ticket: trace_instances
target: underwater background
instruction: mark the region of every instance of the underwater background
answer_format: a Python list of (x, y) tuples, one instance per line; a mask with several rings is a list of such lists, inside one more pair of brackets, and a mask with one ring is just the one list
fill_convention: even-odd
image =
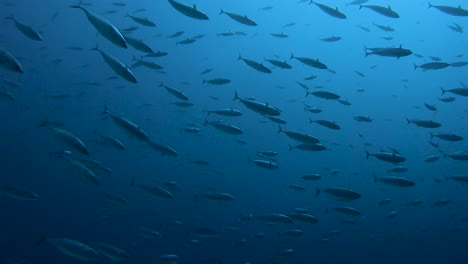
[[(0, 244), (0, 263), (87, 263), (83, 251), (91, 251), (91, 262), (236, 264), (241, 263), (463, 263), (467, 260), (468, 196), (468, 127), (467, 70), (464, 54), (467, 49), (465, 1), (434, 1), (429, 9), (427, 1), (352, 1), (325, 0), (315, 3), (307, 1), (175, 1), (54, 1), (0, 0), (0, 48), (15, 57), (23, 72), (13, 69), (2, 53), (0, 57), (0, 165)], [(118, 45), (103, 36), (85, 15), (88, 11), (106, 19), (122, 35), (145, 41), (154, 54)], [(198, 19), (182, 14), (176, 3), (186, 4), (186, 12), (203, 12), (210, 19)], [(99, 52), (108, 53), (126, 66), (117, 65)], [(384, 15), (390, 10), (397, 12), (399, 19)], [(107, 251), (92, 245), (98, 242), (109, 246)], [(265, 114), (278, 110), (279, 120)], [(137, 83), (124, 79), (130, 71)], [(231, 109), (240, 111), (240, 116), (229, 116)], [(259, 65), (266, 66), (272, 73), (261, 72)], [(375, 24), (395, 29), (386, 32)], [(404, 157), (404, 162), (395, 162), (395, 157)], [(292, 67), (281, 69), (281, 61)], [(403, 49), (412, 51), (399, 57)], [(69, 5), (80, 5), (84, 10)]]

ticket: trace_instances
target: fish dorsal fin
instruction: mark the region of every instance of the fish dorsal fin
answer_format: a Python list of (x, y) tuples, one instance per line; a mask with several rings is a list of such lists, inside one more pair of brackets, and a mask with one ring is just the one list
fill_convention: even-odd
[(393, 151), (392, 153), (393, 157), (396, 157), (396, 155)]
[(391, 6), (388, 6), (388, 9), (391, 10), (392, 10)]
[(248, 18), (247, 15), (243, 15), (245, 16), (243, 17), (247, 19)]
[(320, 62), (318, 58), (315, 60), (318, 62)]
[(458, 8), (461, 9), (462, 9), (460, 4), (459, 6), (458, 4)]
[(399, 48), (402, 49), (402, 45), (400, 44)]
[(335, 10), (338, 11), (338, 7), (336, 7)]

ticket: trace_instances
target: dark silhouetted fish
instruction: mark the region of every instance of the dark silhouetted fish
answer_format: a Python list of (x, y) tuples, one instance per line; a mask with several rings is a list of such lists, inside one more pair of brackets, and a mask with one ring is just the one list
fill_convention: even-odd
[(261, 63), (259, 63), (255, 61), (248, 59), (242, 58), (240, 54), (237, 60), (243, 60), (247, 65), (256, 70), (260, 72), (267, 73), (271, 73), (271, 70), (269, 69)]
[(232, 19), (242, 24), (249, 26), (257, 26), (256, 22), (255, 22), (246, 16), (248, 15), (241, 16), (243, 15), (235, 14), (237, 13), (226, 12), (221, 9), (219, 13), (220, 14), (225, 14), (229, 16)]
[(346, 15), (340, 12), (337, 7), (335, 8), (322, 4), (316, 2), (312, 0), (310, 0), (309, 4), (313, 3), (319, 7), (322, 11), (331, 16), (337, 18), (341, 19), (345, 19), (347, 18)]
[(449, 6), (433, 5), (429, 2), (428, 3), (428, 7), (431, 8), (433, 7), (444, 13), (454, 16), (468, 16), (468, 10), (464, 9), (459, 5), (458, 7)]
[(290, 58), (291, 59), (296, 59), (302, 63), (309, 66), (319, 69), (327, 69), (328, 67), (324, 64), (319, 61), (319, 59), (315, 59), (304, 57), (295, 57), (292, 52)]
[(183, 4), (174, 0), (168, 0), (172, 7), (178, 11), (186, 16), (196, 19), (201, 20), (207, 20), (209, 19), (206, 14), (205, 14), (197, 9), (196, 5), (193, 5), (193, 7)]
[(398, 18), (400, 17), (398, 13), (392, 10), (390, 6), (386, 7), (377, 5), (360, 5), (360, 8), (358, 9), (367, 8), (374, 11), (375, 12), (387, 17), (392, 18)]

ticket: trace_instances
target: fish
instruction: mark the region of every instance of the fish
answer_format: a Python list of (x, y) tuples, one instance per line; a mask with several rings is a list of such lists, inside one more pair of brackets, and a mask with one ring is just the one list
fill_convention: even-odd
[(222, 9), (221, 8), (219, 14), (225, 14), (235, 21), (248, 26), (257, 26), (257, 23), (251, 19), (246, 16), (248, 15), (244, 15), (244, 16), (234, 13), (222, 11), (224, 10)]
[(137, 188), (138, 187), (145, 192), (157, 198), (159, 198), (165, 200), (173, 200), (175, 199), (173, 195), (167, 190), (159, 186), (150, 185), (142, 184), (136, 184)]
[(460, 175), (456, 176), (445, 176), (446, 180), (452, 180), (457, 182), (466, 183), (464, 184), (468, 183), (468, 176)]
[(282, 69), (292, 69), (292, 66), (285, 61), (283, 61), (272, 59), (265, 59), (265, 61), (267, 61), (273, 65), (278, 67)]
[(279, 168), (278, 164), (275, 163), (269, 160), (264, 160), (256, 159), (254, 160), (249, 157), (249, 162), (252, 162), (256, 165), (263, 168), (270, 169), (277, 169)]
[(197, 40), (194, 38), (187, 38), (178, 42), (175, 43), (178, 44), (186, 45), (194, 43)]
[(365, 48), (365, 56), (371, 55), (375, 55), (387, 57), (395, 57), (398, 59), (401, 57), (405, 57), (411, 55), (412, 51), (408, 49), (404, 49), (400, 44), (400, 48)]
[(135, 16), (128, 14), (127, 13), (126, 17), (129, 17), (134, 21), (141, 25), (149, 27), (156, 27), (156, 24), (148, 19), (147, 17), (141, 17)]
[(90, 154), (87, 147), (83, 141), (78, 137), (69, 131), (63, 128), (54, 125), (49, 123), (47, 120), (43, 120), (45, 121), (37, 126), (40, 127), (47, 127), (51, 133), (54, 138), (63, 143), (68, 147), (84, 155), (88, 155)]
[(12, 72), (20, 73), (24, 73), (23, 67), (21, 65), (17, 59), (10, 53), (6, 50), (0, 47), (0, 67), (1, 67)]
[(279, 116), (281, 113), (279, 109), (275, 107), (271, 106), (267, 103), (260, 102), (246, 98), (242, 98), (238, 97), (237, 91), (235, 91), (235, 95), (233, 100), (238, 100), (242, 103), (248, 108), (262, 115), (275, 116)]
[(395, 218), (397, 215), (397, 211), (392, 211), (388, 213), (385, 217), (385, 218), (390, 219)]
[(141, 127), (137, 125), (133, 122), (125, 118), (110, 112), (109, 113), (108, 109), (106, 105), (105, 108), (101, 115), (106, 115), (110, 116), (113, 122), (130, 136), (134, 137), (145, 142), (150, 142), (150, 140), (147, 134)]
[(167, 52), (163, 52), (158, 50), (158, 51), (151, 53), (149, 53), (143, 56), (144, 57), (160, 57), (167, 56), (168, 54)]
[(182, 3), (178, 2), (174, 0), (168, 0), (171, 6), (179, 12), (188, 17), (193, 18), (199, 20), (209, 20), (208, 16), (204, 13), (202, 11), (198, 10), (195, 4), (191, 7)]
[(437, 109), (435, 105), (431, 105), (426, 103), (424, 103), (425, 106), (428, 110), (433, 111), (437, 111)]
[(237, 116), (241, 116), (242, 114), (242, 112), (236, 109), (231, 108), (227, 108), (225, 109), (219, 109), (207, 110), (205, 111), (209, 114), (208, 115), (212, 114), (216, 114), (224, 116), (228, 116), (232, 117)]
[(320, 108), (316, 106), (312, 106), (306, 105), (304, 107), (304, 111), (310, 112), (311, 113), (315, 113), (315, 114), (323, 112), (324, 111)]
[(306, 91), (306, 95), (307, 97), (310, 93), (311, 94), (319, 98), (321, 98), (327, 100), (336, 100), (340, 99), (340, 96), (334, 93), (326, 91), (318, 91), (312, 92)]
[(51, 244), (57, 249), (63, 253), (74, 258), (81, 260), (97, 260), (101, 255), (94, 249), (89, 245), (79, 241), (71, 239), (65, 238), (50, 238), (46, 240)]
[(326, 120), (315, 120), (309, 119), (309, 124), (314, 123), (316, 123), (320, 125), (328, 128), (334, 130), (339, 130), (342, 128), (339, 125), (334, 122)]
[(468, 97), (468, 88), (463, 87), (461, 88), (445, 89), (441, 88), (442, 92), (441, 94), (443, 95), (444, 94), (447, 92), (466, 97)]
[(367, 123), (373, 122), (373, 119), (368, 116), (367, 117), (365, 116), (356, 116), (354, 117), (353, 118), (353, 119), (359, 122), (369, 122)]
[(266, 115), (267, 118), (274, 122), (278, 124), (287, 124), (287, 121), (281, 118), (282, 117), (274, 116), (270, 116)]
[(450, 63), (449, 65), (452, 67), (463, 67), (467, 65), (468, 65), (468, 62), (463, 61), (459, 61), (459, 62)]
[(438, 99), (444, 102), (452, 102), (456, 100), (456, 98), (454, 97), (447, 97), (443, 98), (440, 98)]
[(168, 36), (168, 38), (175, 38), (180, 36), (184, 34), (186, 32), (182, 31), (178, 31), (173, 34)]
[(293, 219), (287, 215), (275, 213), (271, 213), (273, 214), (266, 214), (254, 216), (256, 220), (266, 224), (273, 225), (281, 225), (293, 223)]
[(154, 53), (154, 51), (147, 43), (142, 40), (131, 37), (127, 35), (124, 35), (125, 41), (126, 39), (127, 44), (140, 51), (147, 53)]
[(11, 92), (1, 89), (0, 90), (0, 99), (6, 99), (14, 101), (16, 100), (16, 98)]
[(453, 23), (453, 25), (447, 25), (451, 30), (455, 32), (462, 33), (464, 32), (464, 28), (458, 24), (457, 23)]
[(352, 1), (346, 4), (346, 6), (351, 5), (360, 5), (365, 3), (369, 1), (367, 0), (355, 0), (353, 1)]
[(366, 151), (366, 159), (367, 159), (371, 156), (373, 156), (380, 160), (387, 162), (397, 164), (395, 163), (400, 163), (406, 161), (406, 158), (392, 152), (384, 152), (370, 153)]
[(234, 32), (230, 31), (226, 32), (218, 33), (216, 34), (219, 38), (219, 36), (233, 36), (234, 34)]
[(318, 143), (313, 144), (307, 143), (304, 143), (294, 146), (289, 145), (289, 151), (290, 151), (294, 148), (306, 151), (322, 151), (327, 149), (326, 147)]
[(433, 162), (438, 160), (441, 158), (437, 155), (433, 155), (426, 157), (424, 160), (424, 162)]
[(357, 25), (357, 27), (358, 27), (364, 31), (369, 32), (370, 32), (370, 29), (367, 27), (361, 25)]
[(96, 47), (91, 49), (91, 50), (95, 50), (99, 52), (106, 63), (115, 73), (127, 81), (136, 84), (137, 80), (134, 74), (130, 69), (129, 67), (113, 56), (103, 51), (98, 47)]
[(439, 123), (431, 120), (427, 120), (411, 119), (406, 118), (407, 122), (408, 125), (412, 123), (416, 125), (417, 126), (425, 128), (437, 128), (443, 126)]
[(237, 135), (243, 134), (243, 131), (238, 127), (228, 123), (222, 120), (218, 120), (212, 121), (205, 120), (205, 121), (204, 125), (206, 126), (208, 124), (212, 126), (218, 130), (228, 134)]
[(94, 172), (87, 166), (77, 158), (74, 157), (70, 154), (66, 154), (62, 156), (65, 158), (66, 162), (67, 161), (72, 165), (76, 173), (80, 176), (85, 180), (94, 185), (99, 185), (101, 184)]
[(334, 42), (338, 41), (342, 39), (342, 37), (336, 36), (331, 36), (333, 37), (329, 37), (320, 39), (321, 41), (328, 42)]
[(219, 202), (223, 202), (230, 201), (234, 199), (234, 196), (230, 194), (217, 192), (216, 193), (212, 193), (206, 194), (195, 195), (194, 199), (203, 198)]
[(239, 56), (237, 59), (237, 60), (241, 60), (245, 62), (247, 65), (256, 70), (260, 72), (267, 73), (271, 73), (271, 70), (269, 69), (261, 63), (259, 63), (255, 61), (248, 59), (242, 58), (240, 54)]
[(99, 191), (95, 193), (102, 197), (108, 201), (109, 201), (116, 204), (127, 204), (127, 202), (128, 202), (126, 198), (112, 194), (105, 192)]
[(208, 68), (206, 69), (201, 72), (200, 71), (200, 75), (204, 75), (212, 71), (214, 69), (212, 68)]
[(152, 149), (160, 153), (161, 155), (166, 156), (171, 156), (175, 157), (178, 156), (178, 153), (171, 147), (167, 145), (151, 141), (150, 140), (149, 144)]
[(223, 85), (227, 84), (231, 82), (231, 80), (223, 78), (214, 78), (216, 79), (207, 80), (203, 80), (203, 84), (208, 83), (208, 84), (219, 85)]
[(388, 199), (384, 199), (378, 202), (379, 207), (380, 206), (384, 206), (389, 204), (393, 201), (391, 199), (387, 198)]
[(429, 132), (431, 138), (436, 137), (437, 137), (443, 140), (455, 142), (456, 141), (460, 141), (465, 139), (461, 136), (457, 135), (453, 133), (444, 133), (434, 134), (431, 132)]
[(417, 66), (419, 65), (414, 64), (414, 70), (416, 70), (418, 68), (422, 68), (424, 71), (429, 70), (437, 70), (446, 68), (451, 65), (450, 64), (443, 62), (429, 62), (431, 63), (427, 63)]
[[(203, 228), (197, 228), (191, 231), (190, 234), (197, 237), (202, 238), (211, 238), (219, 236), (221, 233), (220, 231), (209, 228), (201, 227)], [(171, 258), (173, 260), (170, 262), (165, 261), (164, 263), (173, 263), (172, 261), (175, 259)], [(161, 263), (161, 260), (160, 261)]]
[[(323, 190), (323, 192), (327, 193), (330, 195), (345, 201), (350, 201), (358, 199), (361, 197), (361, 194), (353, 190), (345, 188), (335, 187), (331, 187), (333, 188), (328, 188)], [(320, 194), (321, 190), (318, 188), (316, 188), (316, 197)]]
[(403, 173), (407, 171), (408, 171), (408, 167), (406, 166), (395, 166), (390, 169), (386, 171), (388, 172), (401, 173)]
[(322, 178), (323, 177), (318, 174), (314, 173), (315, 174), (307, 174), (300, 177), (303, 180), (310, 181), (314, 181), (322, 179)]
[(444, 158), (449, 157), (455, 160), (462, 161), (468, 161), (468, 152), (464, 151), (458, 151), (451, 154), (447, 154), (443, 153), (443, 156)]
[(108, 243), (96, 242), (89, 243), (92, 247), (94, 249), (100, 254), (114, 261), (119, 260), (126, 260), (130, 258), (130, 255), (125, 251), (119, 248), (114, 245)]
[(360, 214), (362, 213), (358, 210), (354, 208), (350, 207), (335, 207), (331, 209), (336, 212), (338, 212), (344, 214), (348, 216), (352, 216), (354, 217), (362, 215)]
[(15, 185), (9, 185), (5, 186), (0, 186), (0, 196), (4, 196), (10, 198), (26, 201), (35, 201), (39, 200), (39, 195), (33, 191), (21, 186)]
[(313, 59), (305, 57), (295, 57), (292, 52), (290, 58), (291, 59), (296, 59), (302, 63), (311, 67), (313, 67), (319, 69), (328, 69), (328, 67), (324, 64), (319, 61), (319, 59)]
[(141, 236), (146, 238), (153, 239), (157, 238), (162, 237), (162, 234), (159, 232), (155, 230), (153, 230), (149, 228), (146, 228), (142, 227), (144, 228), (140, 228), (135, 232)]
[(316, 138), (306, 133), (299, 132), (293, 131), (283, 130), (280, 124), (279, 127), (278, 133), (284, 132), (282, 133), (284, 133), (290, 138), (297, 141), (304, 143), (315, 144), (319, 143), (319, 140)]
[(153, 62), (147, 61), (141, 59), (137, 59), (135, 56), (132, 60), (136, 62), (129, 68), (134, 68), (136, 67), (143, 66), (150, 69), (156, 70), (160, 70), (164, 69), (164, 67), (160, 65)]
[(289, 230), (284, 231), (280, 232), (279, 231), (279, 235), (284, 235), (294, 237), (298, 237), (303, 235), (304, 231), (303, 231), (299, 229), (291, 229)]
[(27, 25), (19, 21), (13, 16), (7, 16), (6, 19), (12, 20), (15, 24), (16, 28), (27, 37), (33, 40), (40, 41), (42, 41), (43, 40), (41, 34), (31, 26), (29, 25)]
[(411, 187), (415, 185), (415, 182), (405, 178), (401, 177), (392, 176), (382, 177), (378, 177), (374, 174), (373, 173), (374, 181), (375, 182), (381, 182), (385, 184), (397, 187)]
[(71, 8), (76, 8), (80, 9), (84, 11), (89, 21), (101, 35), (117, 46), (123, 48), (127, 48), (127, 44), (124, 37), (121, 33), (111, 22), (104, 18), (98, 15), (79, 5), (72, 5)]
[(386, 32), (392, 32), (396, 30), (390, 26), (386, 26), (377, 24), (374, 23), (374, 27), (375, 26), (382, 30)]
[(185, 101), (189, 101), (189, 99), (182, 91), (166, 86), (162, 81), (159, 86), (159, 87), (163, 87), (172, 95), (181, 100)]
[(312, 80), (318, 77), (316, 76), (318, 75), (313, 74), (311, 75), (310, 75), (304, 78), (304, 80)]
[(319, 222), (319, 220), (315, 217), (305, 212), (297, 212), (286, 215), (289, 217), (293, 220), (294, 223), (299, 223), (314, 224)]
[(462, 17), (464, 16), (468, 16), (468, 10), (464, 9), (459, 5), (458, 7), (448, 6), (436, 5), (432, 5), (429, 1), (428, 3), (428, 7), (431, 8), (433, 7), (438, 10), (444, 13), (454, 16), (458, 16)]
[(399, 14), (397, 12), (393, 11), (391, 7), (390, 6), (386, 7), (377, 5), (361, 5), (360, 4), (359, 9), (366, 8), (371, 10), (384, 16), (391, 18), (400, 18)]
[(312, 0), (310, 0), (309, 5), (312, 3), (313, 3), (318, 7), (324, 12), (329, 15), (333, 17), (341, 19), (345, 19), (347, 18), (346, 15), (339, 11), (337, 7), (335, 8), (322, 4), (316, 2)]
[(288, 35), (287, 35), (282, 32), (280, 33), (270, 33), (271, 36), (278, 38), (288, 38)]

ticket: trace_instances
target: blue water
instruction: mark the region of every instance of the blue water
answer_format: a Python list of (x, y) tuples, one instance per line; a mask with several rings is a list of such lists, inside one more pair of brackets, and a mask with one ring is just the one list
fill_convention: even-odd
[[(63, 253), (48, 242), (33, 246), (42, 234), (49, 238), (70, 238), (84, 243), (99, 242), (111, 243), (129, 253), (128, 263), (157, 263), (152, 259), (165, 254), (178, 254), (178, 263), (419, 263), (465, 263), (467, 258), (468, 185), (445, 178), (457, 175), (468, 175), (468, 163), (442, 156), (468, 150), (467, 141), (450, 142), (434, 138), (439, 148), (431, 146), (429, 133), (453, 133), (468, 138), (467, 97), (446, 93), (443, 97), (454, 96), (456, 101), (448, 103), (440, 101), (441, 90), (462, 87), (460, 82), (468, 83), (466, 67), (427, 71), (413, 70), (413, 65), (431, 62), (430, 56), (437, 56), (447, 63), (467, 60), (454, 57), (467, 51), (467, 34), (452, 31), (446, 26), (455, 22), (466, 27), (465, 18), (447, 15), (433, 8), (428, 9), (426, 1), (374, 1), (368, 4), (390, 5), (401, 15), (399, 19), (387, 18), (370, 10), (346, 5), (344, 1), (326, 0), (319, 2), (337, 8), (348, 16), (345, 21), (329, 16), (314, 5), (292, 1), (196, 1), (197, 8), (208, 15), (208, 21), (195, 20), (178, 12), (166, 1), (124, 1), (127, 6), (117, 7), (110, 1), (86, 1), (86, 8), (105, 17), (118, 28), (139, 27), (131, 36), (145, 40), (153, 49), (168, 52), (166, 57), (144, 59), (163, 65), (163, 73), (140, 66), (132, 69), (139, 83), (132, 84), (119, 77), (112, 80), (107, 79), (116, 75), (97, 52), (88, 50), (97, 46), (131, 67), (133, 58), (145, 55), (131, 47), (119, 48), (98, 34), (81, 10), (69, 8), (64, 1), (17, 1), (1, 0), (0, 17), (11, 16), (41, 32), (42, 42), (26, 38), (9, 19), (1, 21), (0, 46), (15, 56), (24, 68), (22, 75), (0, 68), (1, 89), (15, 95), (16, 101), (0, 97), (1, 128), (0, 135), (1, 186), (18, 185), (38, 193), (39, 201), (23, 201), (0, 195), (0, 258), (3, 264), (19, 259), (28, 263), (85, 263)], [(50, 154), (70, 149), (44, 127), (37, 127), (44, 119), (59, 124), (82, 140), (89, 149), (90, 156), (112, 169), (112, 173), (95, 172), (102, 185), (96, 186), (84, 180), (65, 159), (55, 157)], [(282, 129), (310, 133), (329, 149), (321, 152), (288, 151), (288, 144), (299, 144), (282, 133), (278, 134), (278, 125), (233, 99), (235, 91), (243, 98), (252, 96), (281, 110), (281, 117), (288, 122)], [(373, 181), (372, 172), (382, 178), (393, 165), (372, 157), (366, 160), (366, 152), (390, 151), (387, 147), (394, 148), (408, 160), (402, 164), (410, 169), (399, 175), (416, 183), (409, 188), (396, 187)], [(171, 146), (178, 153), (178, 157), (164, 156), (148, 147), (147, 143), (129, 136), (102, 113), (105, 106), (142, 127), (153, 141)], [(257, 220), (254, 216), (271, 213), (288, 214), (301, 207), (320, 221), (315, 224), (268, 225)], [(208, 116), (209, 121), (222, 119), (241, 128), (244, 133), (239, 136), (226, 134), (203, 124), (207, 116), (205, 109), (236, 108), (244, 114), (239, 117)], [(175, 199), (168, 201), (151, 196), (136, 186), (129, 186), (133, 177), (137, 184), (162, 186), (165, 181), (176, 181), (182, 190), (171, 191)], [(397, 47), (401, 46), (425, 57), (407, 56), (398, 59), (364, 54), (364, 47)], [(284, 59), (294, 67), (290, 70), (282, 70), (264, 62), (272, 71), (271, 75), (256, 71), (237, 58), (240, 54), (245, 58), (261, 62), (265, 59)], [(265, 150), (278, 151), (278, 169), (270, 170), (256, 166), (249, 159), (263, 159), (255, 154)], [(334, 92), (353, 104), (349, 106), (308, 95), (295, 81), (307, 84), (311, 92), (322, 90)], [(349, 188), (360, 193), (361, 199), (344, 201), (328, 196), (323, 190), (331, 187)], [(172, 104), (178, 100), (160, 86), (160, 82), (184, 92), (195, 106), (182, 108)], [(121, 140), (127, 146), (124, 151), (103, 145), (92, 131), (96, 129)], [(295, 56), (317, 58), (336, 73), (309, 67), (289, 58), (292, 51)], [(250, 27), (218, 14), (220, 9), (251, 17), (259, 26)], [(215, 192), (231, 193), (235, 199), (223, 203), (192, 197)], [(430, 129), (407, 124), (405, 118), (431, 120), (442, 123), (442, 128)], [(125, 197), (129, 203), (120, 206), (97, 195), (97, 190)], [(336, 206), (348, 206), (361, 210), (362, 216), (350, 217), (331, 211)], [(145, 27), (126, 17), (126, 13), (149, 18), (157, 24), (156, 28)], [(214, 238), (198, 238), (191, 231), (202, 227), (220, 231)], [(142, 226), (162, 233), (161, 238), (147, 239), (135, 233)], [(328, 119), (342, 126), (336, 132), (308, 120)], [(226, 78), (232, 82), (221, 86), (202, 84), (203, 79)], [(197, 135), (178, 131), (191, 123), (202, 129)], [(216, 37), (217, 32), (242, 31), (246, 36)], [(189, 46), (175, 43), (200, 34), (205, 35)], [(314, 173), (321, 174), (322, 180), (306, 182), (299, 177)], [(304, 103), (322, 108), (322, 114), (304, 112)], [(302, 229), (301, 237), (289, 237), (280, 233), (291, 229)], [(358, 115), (373, 117), (373, 123), (358, 123), (352, 118)], [(396, 30), (387, 34), (372, 24), (391, 25)], [(331, 36), (342, 36), (341, 41), (329, 43), (319, 40)], [(442, 198), (452, 200), (447, 206), (431, 206)], [(294, 184), (305, 186), (306, 191), (297, 191), (287, 187)], [(289, 35), (286, 39), (274, 38), (268, 33), (282, 33)], [(433, 163), (423, 162), (431, 154), (441, 158)], [(180, 38), (167, 38), (177, 31), (185, 31)], [(423, 103), (434, 104), (438, 111), (427, 110)], [(292, 255), (277, 257), (286, 249), (293, 249)], [(417, 207), (407, 206), (412, 200), (423, 200)], [(101, 256), (95, 263), (110, 263), (110, 259)], [(3, 80), (18, 82), (22, 87), (12, 87)], [(446, 3), (434, 3), (467, 6), (463, 1)], [(391, 199), (390, 205), (378, 206), (383, 199)], [(197, 160), (209, 161), (207, 166), (193, 164)], [(398, 213), (392, 220), (385, 217), (393, 210)], [(256, 233), (265, 233), (265, 239), (252, 238)], [(209, 74), (199, 75), (205, 68), (214, 68)], [(302, 78), (317, 74), (316, 80), (307, 81)], [(249, 222), (241, 218), (247, 214), (254, 215)], [(66, 99), (53, 99), (54, 95), (68, 95)], [(339, 174), (331, 175), (329, 169), (339, 169)], [(234, 246), (241, 239), (247, 239), (244, 245)], [(390, 42), (381, 38), (388, 35), (394, 37)], [(359, 29), (357, 25), (368, 27), (370, 32)], [(169, 225), (174, 221), (182, 221), (180, 226)], [(272, 10), (258, 10), (265, 6), (272, 6)], [(343, 222), (350, 218), (356, 221), (352, 224)], [(147, 11), (133, 13), (139, 7)], [(116, 10), (116, 14), (105, 14), (109, 10)], [(358, 76), (355, 71), (364, 73), (365, 77)], [(322, 191), (316, 198), (316, 187)], [(80, 47), (79, 52), (68, 47)]]

